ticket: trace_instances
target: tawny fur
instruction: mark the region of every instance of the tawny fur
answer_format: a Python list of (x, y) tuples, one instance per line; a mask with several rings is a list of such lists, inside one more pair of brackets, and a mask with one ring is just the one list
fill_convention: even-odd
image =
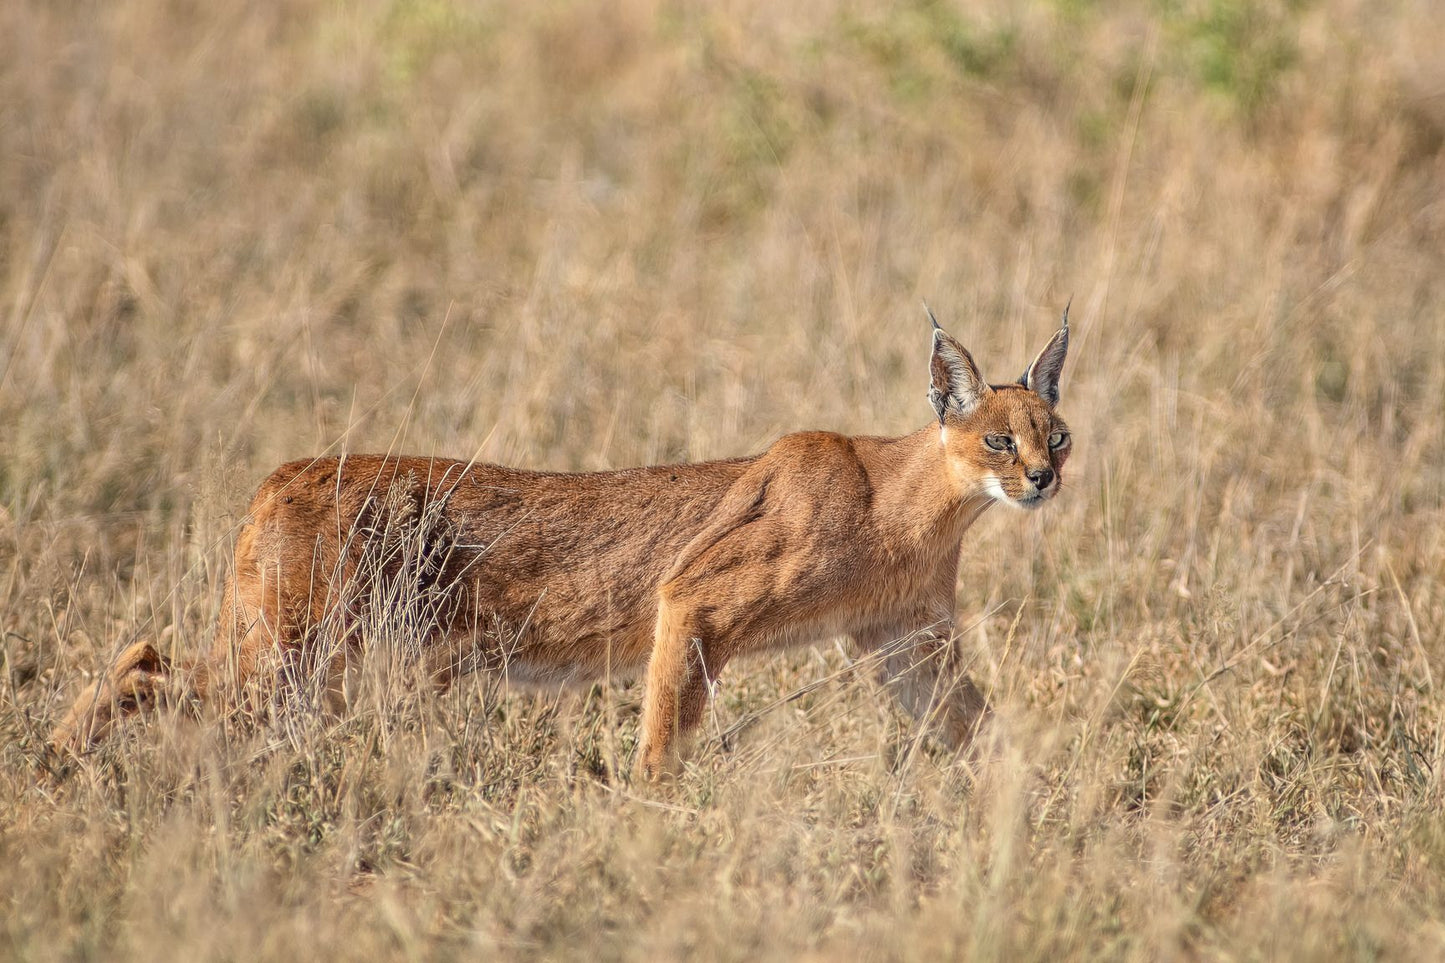
[(760, 455), (731, 460), (580, 474), (539, 472), (429, 458), (358, 455), (291, 462), (263, 481), (239, 533), (216, 640), (208, 655), (194, 664), (172, 666), (147, 642), (131, 645), (81, 697), (51, 736), (55, 748), (83, 753), (122, 717), (180, 689), (181, 698), (231, 698), (248, 684), (275, 685), (280, 666), (320, 656), (334, 664), (363, 643), (380, 606), (406, 607), (428, 672), (441, 685), (475, 668), (548, 684), (647, 673), (639, 770), (651, 778), (675, 764), (679, 741), (701, 722), (712, 681), (734, 657), (846, 634), (865, 652), (914, 635), (917, 642), (886, 657), (884, 671), (907, 710), (935, 721), (942, 738), (966, 744), (987, 709), (983, 697), (960, 670), (951, 632), (957, 568), (965, 532), (996, 500), (1033, 507), (1056, 494), (1070, 436), (1052, 406), (1067, 344), (1066, 324), (1015, 385), (988, 386), (965, 350), (940, 329), (935, 331), (930, 392), (938, 421), (912, 434), (892, 439), (808, 431), (784, 436)]

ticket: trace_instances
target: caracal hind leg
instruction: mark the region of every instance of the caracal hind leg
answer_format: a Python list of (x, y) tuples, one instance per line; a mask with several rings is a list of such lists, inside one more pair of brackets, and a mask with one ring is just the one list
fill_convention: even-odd
[[(309, 640), (307, 626), (310, 614), (306, 605), (279, 593), (275, 579), (261, 579), (257, 566), (245, 564), (238, 551), (234, 574), (225, 591), (214, 641), (206, 657), (194, 670), (194, 687), (198, 695), (207, 700), (213, 710), (222, 714), (255, 712), (273, 697), (278, 688), (304, 664)], [(340, 685), (330, 671), (319, 678), (326, 703), (330, 704), (332, 688)]]
[(680, 756), (680, 743), (698, 727), (706, 711), (711, 682), (721, 671), (725, 660), (718, 646), (707, 641), (709, 634), (695, 614), (696, 610), (667, 586), (661, 592), (654, 645), (648, 666), (637, 771), (642, 778), (652, 781), (676, 771)]

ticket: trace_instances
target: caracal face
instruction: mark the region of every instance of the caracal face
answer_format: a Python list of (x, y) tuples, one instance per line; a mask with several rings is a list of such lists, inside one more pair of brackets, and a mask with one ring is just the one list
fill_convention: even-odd
[(981, 480), (984, 490), (998, 502), (1025, 509), (1036, 509), (1057, 494), (1071, 446), (1069, 427), (1041, 397), (1017, 385), (997, 386), (960, 430), (950, 430), (946, 441), (950, 461), (955, 463), (955, 471)]
[(1066, 308), (1061, 328), (1014, 384), (987, 385), (968, 351), (934, 322), (934, 347), (931, 362), (932, 385), (929, 394), (942, 427), (941, 436), (952, 474), (961, 488), (972, 487), (1002, 503), (1025, 509), (1038, 508), (1060, 491), (1062, 471), (1071, 449), (1071, 436), (1068, 426), (1055, 410), (1059, 397), (1059, 380), (1068, 346), (1068, 313)]

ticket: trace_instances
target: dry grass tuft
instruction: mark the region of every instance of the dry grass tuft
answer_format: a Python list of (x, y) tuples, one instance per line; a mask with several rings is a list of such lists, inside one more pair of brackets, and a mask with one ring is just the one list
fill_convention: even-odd
[[(1205, 0), (1167, 4), (916, 0), (885, 10), (845, 3), (459, 4), (443, 1), (56, 4), (0, 3), (0, 866), (0, 945), (14, 958), (295, 958), (514, 956), (544, 958), (1437, 958), (1445, 954), (1445, 419), (1445, 70), (1445, 21), (1428, 2)], [(1078, 441), (1066, 492), (1044, 513), (992, 516), (975, 530), (960, 578), (959, 615), (1005, 737), (975, 774), (935, 751), (829, 645), (729, 670), (692, 767), (672, 792), (648, 795), (628, 781), (639, 690), (621, 684), (556, 698), (510, 692), (479, 678), (444, 695), (417, 694), (416, 626), (377, 618), (341, 716), (287, 704), (220, 721), (164, 713), (127, 731), (64, 781), (37, 779), (43, 735), (80, 682), (136, 635), (183, 654), (208, 642), (238, 511), (269, 467), (319, 450), (403, 450), (571, 469), (743, 453), (802, 426), (892, 434), (924, 423), (925, 295), (996, 380), (1018, 373), (1071, 293), (1077, 330), (1063, 400)]]

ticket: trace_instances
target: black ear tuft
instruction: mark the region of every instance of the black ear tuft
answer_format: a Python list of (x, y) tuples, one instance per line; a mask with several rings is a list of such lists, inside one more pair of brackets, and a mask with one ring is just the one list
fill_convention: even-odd
[(936, 317), (927, 303), (925, 299), (922, 303), (929, 319), (935, 332), (943, 330), (937, 320)]

